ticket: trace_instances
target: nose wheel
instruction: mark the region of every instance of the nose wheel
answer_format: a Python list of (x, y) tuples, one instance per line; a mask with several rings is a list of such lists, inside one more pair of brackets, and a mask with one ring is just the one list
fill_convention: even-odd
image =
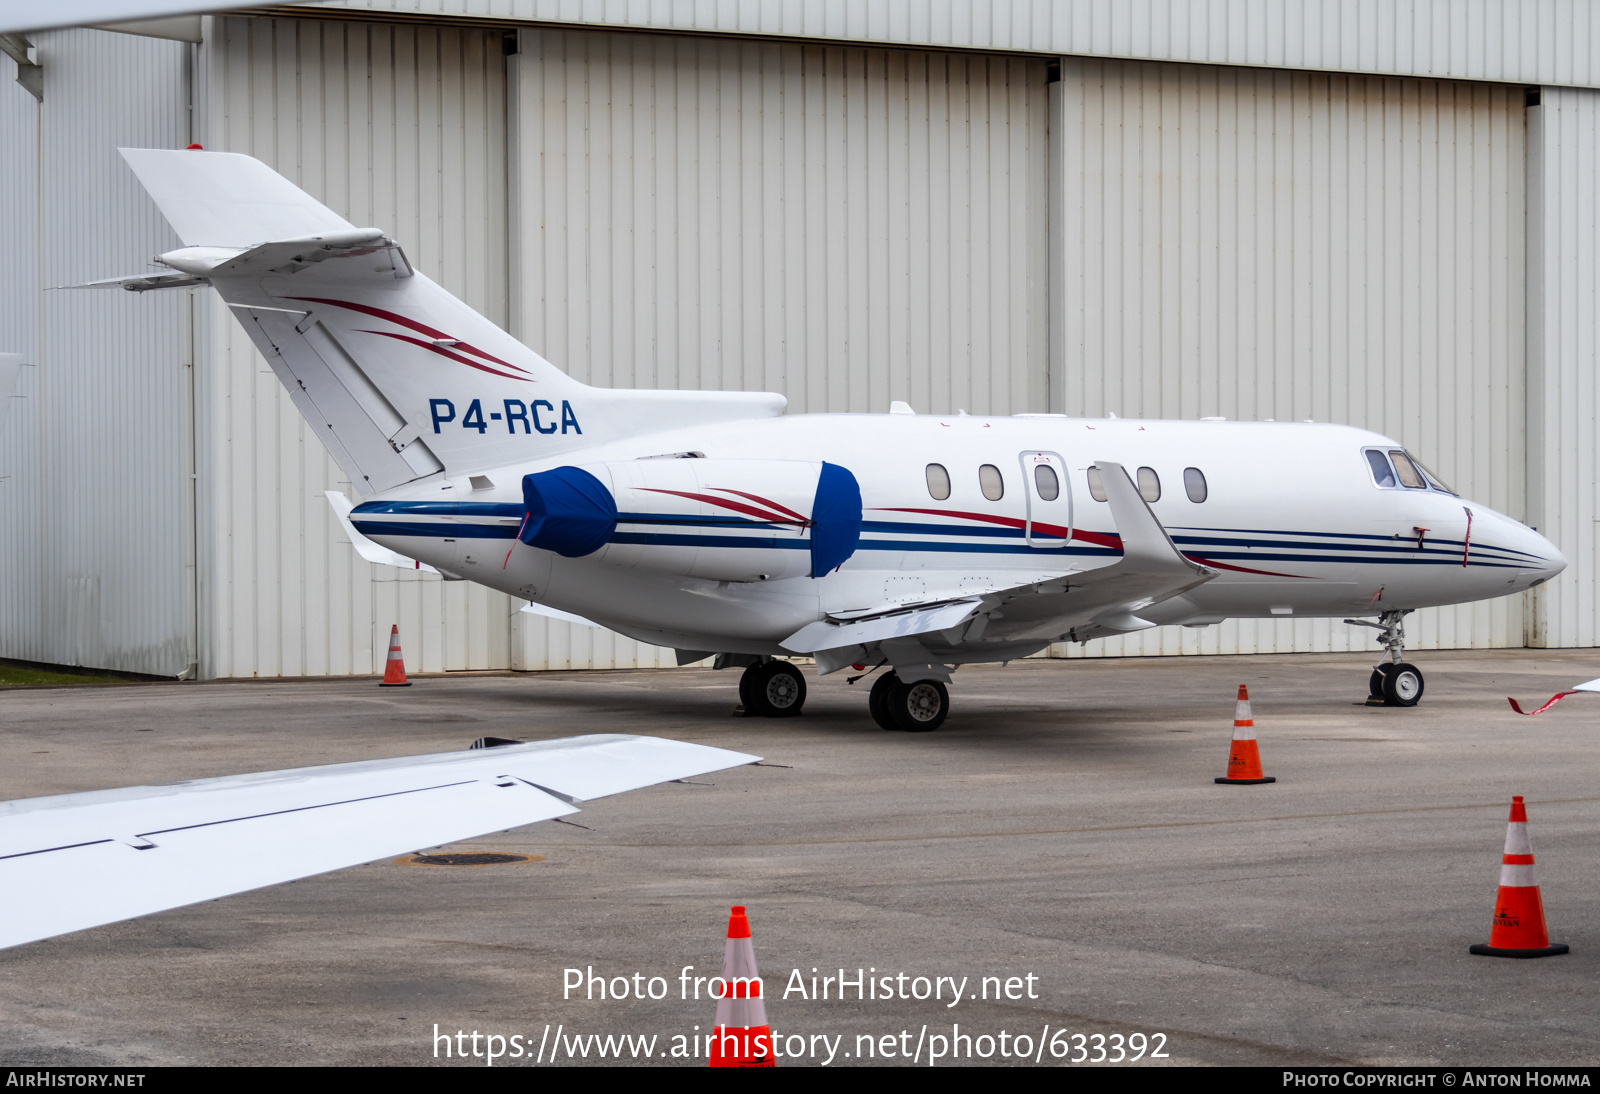
[(1415, 706), (1422, 697), (1425, 685), (1422, 673), (1413, 665), (1403, 662), (1385, 662), (1375, 668), (1369, 681), (1368, 705), (1382, 705), (1406, 707)]
[(1404, 652), (1403, 618), (1410, 610), (1396, 610), (1383, 613), (1378, 623), (1352, 619), (1344, 620), (1348, 624), (1373, 628), (1380, 632), (1376, 640), (1386, 647), (1388, 659), (1379, 663), (1374, 669), (1369, 679), (1369, 696), (1366, 704), (1405, 707), (1415, 706), (1421, 700), (1424, 690), (1424, 679), (1420, 670), (1403, 660)]

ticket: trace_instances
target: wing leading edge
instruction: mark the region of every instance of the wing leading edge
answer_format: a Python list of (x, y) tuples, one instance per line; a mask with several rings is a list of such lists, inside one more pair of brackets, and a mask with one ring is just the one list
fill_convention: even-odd
[(0, 885), (19, 898), (0, 920), (0, 949), (577, 812), (573, 803), (753, 762), (755, 755), (644, 736), (598, 735), (487, 749), (297, 769), (22, 800), (0, 803)]

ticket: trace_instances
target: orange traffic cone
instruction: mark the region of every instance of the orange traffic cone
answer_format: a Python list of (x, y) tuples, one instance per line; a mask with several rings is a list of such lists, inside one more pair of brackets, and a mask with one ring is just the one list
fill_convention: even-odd
[(1264, 776), (1259, 754), (1246, 685), (1240, 684), (1238, 693), (1233, 736), (1226, 775), (1215, 779), (1218, 784), (1258, 784), (1275, 782), (1275, 778)]
[(384, 678), (380, 685), (385, 687), (400, 686), (411, 686), (406, 677), (397, 623), (392, 628)]
[(1470, 954), (1516, 958), (1531, 958), (1568, 953), (1570, 948), (1564, 944), (1550, 945), (1527, 826), (1526, 810), (1522, 796), (1513, 796), (1494, 917), (1489, 945), (1471, 945)]
[(709, 1063), (713, 1067), (774, 1067), (776, 1062), (771, 1047), (771, 1033), (764, 1007), (762, 987), (757, 970), (749, 923), (744, 905), (731, 908), (726, 941), (722, 992), (717, 1007), (715, 1028)]

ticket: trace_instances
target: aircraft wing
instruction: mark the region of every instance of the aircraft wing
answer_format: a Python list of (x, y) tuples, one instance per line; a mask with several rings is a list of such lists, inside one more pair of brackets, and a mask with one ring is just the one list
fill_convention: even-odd
[(1061, 593), (1048, 589), (1035, 590), (1035, 595), (1013, 597), (1006, 603), (1004, 632), (1009, 640), (1054, 639), (1070, 633), (1075, 641), (1105, 633), (1124, 633), (1154, 626), (1136, 613), (1215, 578), (1217, 571), (1191, 561), (1179, 551), (1120, 463), (1097, 461), (1124, 556), (1113, 565), (1072, 575)]
[(448, 753), (342, 764), (21, 800), (0, 803), (0, 887), (14, 895), (0, 921), (0, 949), (578, 812), (573, 803), (752, 762), (759, 757), (705, 746), (644, 736), (595, 735)]
[[(827, 619), (806, 625), (781, 643), (794, 652), (817, 654), (822, 671), (833, 671), (858, 654), (849, 652), (878, 643), (912, 639), (946, 648), (984, 641), (1026, 642), (1056, 640), (1067, 635), (1078, 641), (1106, 633), (1123, 633), (1155, 626), (1136, 613), (1211, 580), (1217, 571), (1192, 562), (1179, 551), (1120, 463), (1097, 462), (1122, 547), (1122, 558), (1110, 566), (1058, 575), (976, 595), (923, 604), (886, 606), (882, 612), (846, 619)], [(826, 656), (832, 650), (847, 651), (839, 656)]]

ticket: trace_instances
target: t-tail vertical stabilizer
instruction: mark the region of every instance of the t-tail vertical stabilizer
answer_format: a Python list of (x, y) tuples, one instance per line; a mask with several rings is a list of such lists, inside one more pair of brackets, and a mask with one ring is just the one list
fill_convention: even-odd
[(783, 396), (769, 394), (595, 389), (572, 379), (412, 267), (399, 246), (378, 228), (357, 228), (259, 161), (240, 154), (123, 148), (124, 157), (186, 246), (156, 259), (171, 272), (103, 281), (135, 291), (209, 283), (217, 290), (357, 488), (366, 495), (434, 474), (456, 474), (543, 459), (587, 445), (694, 424), (777, 415), (784, 409)]

